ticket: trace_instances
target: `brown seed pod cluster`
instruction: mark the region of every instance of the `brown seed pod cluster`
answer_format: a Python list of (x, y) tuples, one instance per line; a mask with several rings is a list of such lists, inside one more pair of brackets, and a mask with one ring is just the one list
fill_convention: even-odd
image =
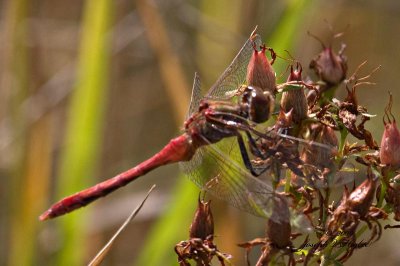
[[(238, 245), (247, 250), (246, 255), (248, 265), (253, 265), (248, 256), (255, 246), (261, 246), (261, 252), (254, 265), (313, 265), (318, 262), (324, 265), (344, 263), (360, 248), (367, 248), (373, 243), (379, 240), (383, 232), (381, 223), (393, 214), (394, 220), (400, 221), (400, 136), (392, 110), (393, 100), (392, 94), (385, 110), (383, 135), (380, 148), (366, 125), (373, 117), (357, 98), (357, 90), (359, 86), (373, 84), (366, 81), (378, 68), (374, 69), (369, 75), (360, 78), (356, 75), (366, 63), (361, 64), (348, 79), (347, 57), (343, 54), (345, 45), (336, 53), (332, 47), (322, 44), (323, 48), (309, 63), (310, 69), (316, 79), (307, 78), (300, 62), (289, 62), (290, 72), (285, 82), (281, 84), (277, 83), (273, 64), (277, 56), (272, 48), (253, 46), (254, 50), (247, 67), (246, 85), (256, 87), (271, 99), (268, 103), (268, 117), (275, 113), (269, 121), (272, 126), (264, 127), (264, 131), (257, 128), (246, 133), (250, 154), (247, 168), (258, 169), (251, 173), (261, 180), (268, 180), (273, 183), (274, 192), (268, 203), (269, 213), (266, 219), (266, 234)], [(209, 246), (213, 242), (210, 218), (199, 209), (191, 229), (191, 239), (200, 238), (201, 242), (184, 242), (186, 247), (178, 252), (180, 260), (195, 258), (194, 253), (199, 254), (202, 245)], [(334, 98), (336, 90), (343, 90), (347, 95), (342, 99)], [(361, 140), (363, 143), (349, 143), (348, 136)], [(236, 95), (244, 96), (243, 87), (238, 87)], [(335, 198), (335, 190), (342, 191), (342, 198)], [(271, 52), (271, 61), (265, 56), (266, 50)], [(258, 109), (253, 109), (251, 115), (257, 117), (258, 113)], [(384, 228), (396, 228), (400, 226), (387, 224)], [(279, 104), (274, 104), (274, 99), (280, 99)], [(217, 255), (218, 260), (223, 263), (222, 257)], [(212, 244), (215, 255), (216, 247)], [(210, 253), (205, 254), (211, 259)], [(298, 223), (297, 217), (302, 217)]]
[[(290, 213), (287, 201), (281, 196), (277, 196), (274, 200), (271, 219), (268, 219), (265, 238), (259, 238), (243, 243), (237, 245), (244, 248), (245, 248), (248, 254), (253, 247), (261, 245), (262, 254), (256, 264), (257, 266), (270, 265), (275, 255), (280, 252), (288, 256), (289, 261), (287, 265), (295, 265), (295, 261), (293, 253), (293, 245), (291, 241), (292, 236), (291, 227), (289, 220)], [(281, 222), (275, 222), (278, 220), (284, 220)], [(279, 216), (279, 218), (273, 216)], [(247, 264), (250, 264), (249, 260)]]
[(182, 241), (175, 246), (175, 251), (178, 256), (178, 263), (182, 266), (190, 266), (189, 260), (195, 261), (196, 265), (202, 266), (211, 265), (212, 258), (216, 257), (222, 266), (226, 265), (228, 263), (231, 256), (228, 254), (221, 253), (213, 242), (214, 234), (214, 224), (210, 204), (210, 202), (203, 202), (199, 197), (198, 206), (194, 218), (189, 230), (190, 240)]

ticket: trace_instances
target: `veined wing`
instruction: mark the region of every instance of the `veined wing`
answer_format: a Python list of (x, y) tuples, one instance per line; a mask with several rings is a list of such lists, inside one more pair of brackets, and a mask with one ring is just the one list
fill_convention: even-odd
[[(189, 161), (180, 163), (181, 168), (189, 178), (193, 182), (202, 189), (208, 192), (216, 197), (225, 201), (237, 208), (257, 216), (270, 218), (279, 223), (287, 223), (287, 215), (276, 215), (276, 213), (272, 216), (274, 200), (278, 196), (272, 187), (268, 182), (273, 179), (263, 177), (263, 181), (251, 175), (249, 171), (244, 168), (238, 145), (232, 145), (237, 140), (233, 137), (224, 139), (216, 144), (202, 146), (196, 152), (193, 158)], [(289, 220), (293, 225), (304, 230), (310, 230), (311, 226), (309, 220), (302, 214), (294, 213)]]
[[(257, 48), (261, 46), (262, 43), (261, 38), (258, 34), (254, 34), (249, 38), (235, 57), (231, 63), (228, 67), (209, 90), (207, 94), (204, 98), (211, 99), (229, 99), (232, 95), (245, 81), (248, 63), (254, 50), (253, 45)], [(195, 75), (192, 90), (191, 100), (187, 118), (192, 114), (198, 110), (199, 104), (203, 97), (201, 91), (201, 83), (199, 75), (196, 72)]]
[(258, 50), (262, 43), (261, 36), (257, 34), (253, 34), (246, 42), (228, 67), (209, 90), (205, 98), (214, 99), (229, 99), (232, 95), (241, 85), (245, 83), (246, 75), (247, 71), (247, 67), (251, 57), (254, 50), (253, 44)]
[(335, 165), (331, 171), (332, 172), (325, 174), (327, 175), (321, 175), (321, 178), (317, 180), (314, 180), (313, 185), (316, 188), (329, 188), (327, 187), (333, 188), (345, 185), (356, 181), (356, 179), (360, 171), (360, 169), (356, 168), (355, 165), (349, 162), (346, 162), (343, 166), (339, 167)]
[(196, 71), (195, 74), (192, 89), (191, 99), (190, 104), (187, 115), (186, 119), (188, 119), (194, 112), (198, 111), (199, 106), (200, 102), (203, 97), (201, 91), (201, 82), (200, 77)]

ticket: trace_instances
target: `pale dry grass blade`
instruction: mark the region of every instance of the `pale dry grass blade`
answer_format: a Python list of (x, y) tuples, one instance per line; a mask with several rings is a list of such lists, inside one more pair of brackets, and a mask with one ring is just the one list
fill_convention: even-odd
[(117, 238), (124, 230), (130, 222), (134, 219), (141, 209), (152, 191), (153, 191), (156, 186), (157, 185), (153, 185), (150, 189), (147, 194), (143, 200), (135, 209), (129, 216), (117, 231), (107, 243), (97, 254), (88, 265), (89, 266), (96, 266), (100, 265), (103, 261), (105, 257), (111, 249)]

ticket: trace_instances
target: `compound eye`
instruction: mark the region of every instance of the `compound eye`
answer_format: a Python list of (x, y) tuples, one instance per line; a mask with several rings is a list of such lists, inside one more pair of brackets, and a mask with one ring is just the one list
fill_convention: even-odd
[(261, 123), (266, 122), (269, 118), (273, 108), (274, 104), (274, 99), (268, 91), (264, 92), (258, 87), (248, 86), (245, 90), (243, 96), (243, 102), (247, 105), (249, 117), (250, 120), (257, 123)]

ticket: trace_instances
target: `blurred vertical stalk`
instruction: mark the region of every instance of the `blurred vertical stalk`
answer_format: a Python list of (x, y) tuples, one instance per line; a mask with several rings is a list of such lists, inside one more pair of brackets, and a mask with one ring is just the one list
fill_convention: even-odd
[(37, 243), (38, 221), (37, 216), (45, 207), (45, 199), (47, 196), (49, 188), (49, 179), (52, 162), (51, 150), (52, 152), (51, 113), (42, 118), (32, 126), (27, 134), (26, 149), (26, 156), (24, 166), (23, 184), (16, 200), (19, 207), (17, 212), (13, 215), (12, 230), (13, 243), (10, 254), (10, 261), (9, 265), (35, 265), (35, 258)]
[[(0, 63), (0, 118), (1, 126), (8, 122), (12, 133), (21, 137), (7, 150), (3, 149), (0, 163), (4, 164), (12, 170), (6, 173), (8, 180), (2, 180), (2, 185), (7, 188), (1, 189), (0, 193), (5, 193), (1, 196), (7, 202), (2, 202), (2, 207), (0, 213), (0, 233), (1, 237), (0, 250), (0, 265), (6, 265), (8, 260), (9, 265), (18, 265), (17, 260), (17, 255), (23, 257), (27, 255), (23, 247), (24, 239), (19, 232), (18, 228), (20, 216), (16, 216), (21, 211), (19, 208), (21, 193), (24, 193), (23, 166), (23, 156), (25, 148), (24, 135), (25, 124), (21, 105), (28, 92), (28, 50), (26, 45), (27, 33), (27, 26), (26, 21), (28, 10), (28, 1), (24, 0), (16, 0), (3, 3), (4, 10), (1, 10), (4, 19), (3, 30), (1, 38), (3, 46)], [(11, 228), (11, 230), (6, 230), (6, 228)]]
[(18, 116), (21, 115), (20, 104), (25, 97), (27, 92), (28, 82), (27, 45), (27, 27), (26, 20), (28, 9), (28, 1), (26, 0), (7, 1), (4, 10), (5, 21), (4, 30), (4, 35), (2, 39), (3, 52), (1, 62), (1, 78), (0, 83), (1, 87), (0, 94), (0, 118), (4, 119), (10, 112), (14, 123), (19, 121)]
[[(186, 81), (183, 70), (178, 58), (173, 49), (163, 19), (156, 6), (146, 0), (136, 0), (135, 2), (140, 17), (145, 27), (148, 40), (154, 52), (157, 57), (162, 79), (173, 109), (176, 123), (181, 126), (187, 111), (190, 99), (189, 88), (191, 87)], [(171, 207), (166, 215), (156, 223), (143, 246), (142, 252), (135, 262), (135, 265), (175, 265), (176, 259), (171, 255), (174, 245), (182, 239), (186, 237), (188, 230), (182, 230), (182, 227), (178, 226), (183, 221), (190, 219), (197, 203), (195, 199), (197, 195), (195, 186), (181, 176), (176, 186), (175, 195), (170, 204)]]
[(157, 57), (161, 75), (166, 90), (174, 110), (175, 120), (179, 126), (182, 124), (187, 110), (190, 97), (188, 89), (190, 87), (187, 82), (178, 57), (175, 53), (171, 45), (165, 25), (161, 16), (156, 6), (155, 6), (147, 0), (135, 0), (139, 15), (144, 26), (147, 37), (152, 48)]
[[(58, 181), (57, 198), (63, 197), (78, 191), (93, 183), (93, 172), (97, 161), (102, 138), (101, 139), (108, 84), (110, 48), (110, 37), (107, 33), (110, 27), (113, 7), (113, 0), (86, 0), (83, 12), (83, 22), (81, 34), (81, 44), (79, 52), (79, 62), (77, 68), (77, 82), (71, 99), (65, 140)], [(61, 232), (62, 248), (55, 265), (83, 265), (84, 256), (89, 244), (86, 238), (87, 219), (89, 210), (85, 208), (85, 211), (77, 212), (66, 216), (59, 219)]]
[[(200, 31), (196, 35), (196, 41), (198, 46), (195, 57), (197, 58), (199, 69), (202, 79), (202, 83), (208, 85), (208, 87), (203, 89), (207, 90), (216, 80), (219, 76), (226, 68), (233, 58), (237, 51), (232, 52), (232, 45), (235, 47), (240, 47), (246, 39), (246, 38), (239, 40), (235, 43), (222, 43), (209, 38), (206, 34)], [(236, 0), (232, 1), (227, 0), (217, 1), (210, 1), (204, 0), (199, 2), (199, 10), (203, 16), (211, 20), (220, 28), (227, 31), (220, 34), (224, 36), (229, 36), (229, 33), (237, 33), (239, 29), (242, 20), (245, 20), (242, 15), (240, 7), (241, 7), (241, 1)], [(200, 18), (200, 23), (203, 23)]]

